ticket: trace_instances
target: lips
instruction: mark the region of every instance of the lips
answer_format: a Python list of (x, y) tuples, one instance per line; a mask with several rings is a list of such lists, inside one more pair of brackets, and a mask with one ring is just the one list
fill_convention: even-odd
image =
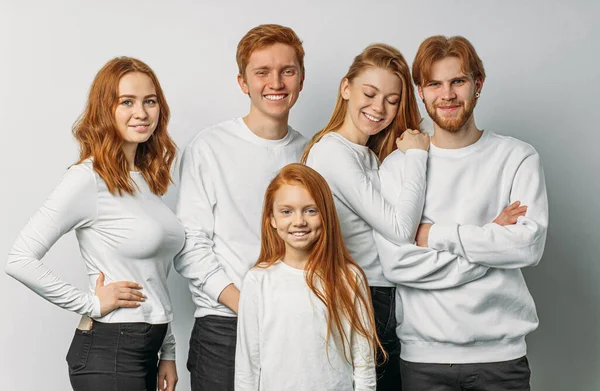
[(293, 236), (298, 238), (302, 238), (306, 236), (311, 232), (309, 231), (293, 231), (288, 233), (292, 235)]
[(147, 131), (150, 125), (148, 124), (137, 124), (133, 125), (127, 125), (135, 131), (141, 133)]

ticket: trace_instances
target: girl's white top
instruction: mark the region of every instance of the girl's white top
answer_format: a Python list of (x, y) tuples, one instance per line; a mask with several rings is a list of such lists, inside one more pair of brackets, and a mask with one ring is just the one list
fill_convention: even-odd
[[(91, 159), (69, 168), (62, 180), (35, 215), (30, 220), (20, 233), (9, 254), (6, 272), (47, 300), (63, 308), (105, 323), (140, 322), (155, 324), (170, 323), (173, 317), (167, 284), (167, 279), (173, 258), (184, 245), (184, 230), (173, 213), (164, 203), (160, 197), (151, 192), (141, 173), (131, 171), (131, 176), (138, 188), (135, 194), (111, 195), (105, 182), (93, 169)], [(71, 230), (75, 230), (82, 257), (85, 263), (89, 281), (88, 290), (84, 291), (62, 280), (42, 263), (41, 259), (60, 237)], [(148, 299), (136, 308), (120, 308), (102, 317), (100, 313), (100, 301), (94, 294), (96, 281), (101, 271), (105, 276), (105, 284), (121, 281), (132, 281), (141, 284)], [(175, 360), (175, 342), (170, 330), (161, 349), (161, 359)]]
[[(235, 391), (252, 390), (278, 391), (291, 390), (305, 391), (310, 390), (376, 390), (376, 375), (373, 349), (367, 339), (350, 330), (348, 323), (344, 324), (345, 331), (350, 337), (350, 343), (346, 345), (348, 362), (345, 358), (340, 339), (332, 333), (326, 351), (327, 311), (325, 306), (310, 289), (306, 283), (304, 270), (295, 269), (280, 261), (267, 268), (253, 268), (245, 276), (240, 297), (235, 366)], [(366, 314), (357, 303), (357, 310), (365, 320)], [(362, 280), (359, 285), (366, 291), (366, 284)]]

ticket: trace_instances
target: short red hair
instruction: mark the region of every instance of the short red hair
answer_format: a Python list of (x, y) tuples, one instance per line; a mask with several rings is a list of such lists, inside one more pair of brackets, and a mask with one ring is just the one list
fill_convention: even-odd
[(463, 72), (477, 80), (478, 78), (485, 79), (485, 72), (482, 61), (476, 52), (472, 44), (465, 38), (461, 36), (454, 36), (449, 38), (444, 36), (439, 35), (427, 38), (419, 47), (412, 66), (412, 75), (415, 85), (421, 86), (430, 81), (431, 69), (434, 63), (447, 57), (455, 57), (461, 60)]
[(245, 78), (245, 70), (248, 64), (251, 55), (254, 51), (259, 50), (278, 43), (284, 44), (290, 46), (294, 49), (300, 67), (301, 75), (305, 75), (304, 60), (305, 53), (302, 44), (302, 42), (296, 34), (291, 28), (275, 24), (264, 24), (255, 27), (248, 31), (238, 44), (237, 48), (236, 59), (238, 66), (240, 75)]

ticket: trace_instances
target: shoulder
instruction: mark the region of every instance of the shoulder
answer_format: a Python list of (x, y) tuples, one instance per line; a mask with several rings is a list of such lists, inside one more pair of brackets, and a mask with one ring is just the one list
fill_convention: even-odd
[(219, 143), (222, 142), (223, 138), (234, 133), (239, 126), (236, 119), (230, 119), (211, 126), (200, 131), (189, 143), (186, 148), (186, 151), (191, 150), (209, 148), (215, 143)]
[(332, 132), (325, 135), (316, 143), (312, 147), (307, 158), (313, 160), (315, 159), (320, 160), (325, 159), (325, 161), (329, 163), (334, 159), (344, 159), (357, 160), (356, 152), (354, 150), (348, 143), (344, 141), (342, 137)]
[(489, 132), (489, 137), (490, 145), (496, 148), (500, 146), (511, 155), (511, 158), (517, 157), (521, 157), (523, 159), (533, 155), (539, 155), (536, 149), (530, 144), (524, 141), (518, 139), (514, 137), (498, 134), (499, 133)]
[(308, 139), (305, 137), (299, 132), (292, 127), (288, 125), (288, 131), (290, 139), (290, 144), (299, 144), (303, 146), (308, 142)]
[(63, 177), (63, 182), (69, 182), (75, 188), (84, 188), (93, 186), (95, 188), (98, 176), (93, 167), (93, 162), (91, 159), (87, 159), (79, 163), (70, 166), (66, 172)]

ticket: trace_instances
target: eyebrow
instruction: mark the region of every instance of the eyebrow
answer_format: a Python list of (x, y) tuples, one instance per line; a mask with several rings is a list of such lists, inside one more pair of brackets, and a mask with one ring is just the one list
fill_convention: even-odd
[[(125, 95), (120, 95), (119, 98), (137, 98), (137, 96), (128, 94), (123, 94)], [(151, 94), (143, 97), (146, 99), (152, 97), (157, 98), (157, 95), (155, 94)]]
[[(361, 85), (372, 88), (376, 90), (377, 91), (379, 91), (379, 89), (373, 85), (364, 83), (364, 84)], [(400, 93), (390, 93), (392, 94), (388, 94), (388, 96), (392, 95), (396, 95), (400, 96)]]
[[(258, 66), (252, 69), (255, 71), (258, 70), (268, 70), (273, 69), (272, 67), (268, 66)], [(298, 67), (297, 65), (293, 64), (287, 64), (289, 65), (284, 65), (280, 68), (283, 69), (293, 68), (297, 69)]]

